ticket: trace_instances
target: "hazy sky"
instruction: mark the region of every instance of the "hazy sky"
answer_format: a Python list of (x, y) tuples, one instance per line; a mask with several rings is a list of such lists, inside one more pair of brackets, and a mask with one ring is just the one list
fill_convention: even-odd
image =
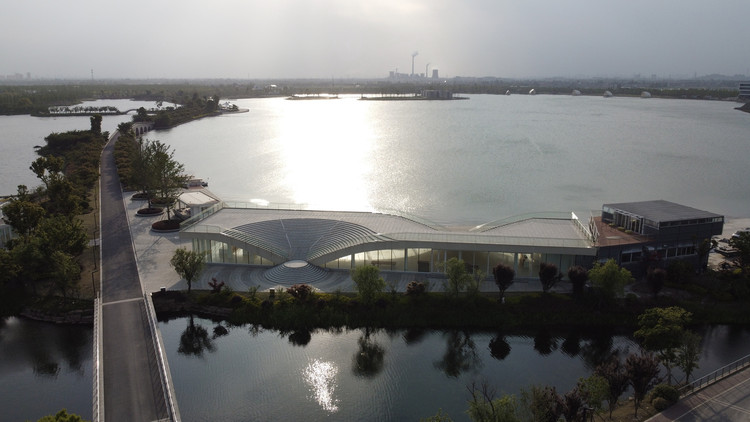
[(389, 71), (411, 73), (411, 54), (416, 51), (415, 72), (423, 73), (428, 63), (445, 77), (464, 76), (531, 77), (562, 76), (648, 76), (673, 77), (712, 74), (750, 74), (750, 45), (747, 34), (750, 0), (277, 0), (64, 0), (0, 0), (0, 75), (29, 72), (33, 78), (90, 78), (92, 68), (95, 78), (358, 78), (387, 76)]

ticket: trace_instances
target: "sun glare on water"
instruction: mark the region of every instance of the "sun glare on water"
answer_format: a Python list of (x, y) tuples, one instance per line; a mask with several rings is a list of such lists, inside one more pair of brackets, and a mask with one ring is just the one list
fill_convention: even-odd
[(374, 165), (372, 156), (374, 137), (372, 129), (367, 117), (367, 109), (352, 98), (332, 100), (285, 101), (282, 106), (283, 121), (280, 125), (280, 135), (276, 140), (281, 155), (285, 182), (295, 203), (306, 204), (324, 209), (365, 211), (371, 209), (371, 201), (368, 195), (371, 172)]
[(336, 377), (339, 369), (331, 362), (325, 362), (315, 359), (304, 369), (303, 376), (312, 394), (312, 398), (326, 411), (333, 413), (338, 411), (338, 401), (334, 396), (336, 385)]

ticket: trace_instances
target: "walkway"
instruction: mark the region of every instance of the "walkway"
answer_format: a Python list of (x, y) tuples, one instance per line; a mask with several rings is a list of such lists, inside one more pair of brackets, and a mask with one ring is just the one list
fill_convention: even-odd
[(168, 420), (169, 414), (154, 338), (147, 314), (147, 304), (144, 298), (136, 264), (128, 222), (123, 205), (122, 194), (115, 167), (113, 154), (115, 135), (103, 151), (101, 167), (101, 248), (102, 270), (101, 289), (102, 316), (101, 323), (102, 359), (100, 372), (99, 395), (104, 398), (102, 415), (94, 415), (95, 419), (102, 417), (107, 421), (145, 421)]
[(651, 418), (646, 422), (659, 422), (678, 421), (682, 422), (713, 421), (750, 421), (750, 370), (745, 369), (683, 398), (676, 404), (659, 414)]

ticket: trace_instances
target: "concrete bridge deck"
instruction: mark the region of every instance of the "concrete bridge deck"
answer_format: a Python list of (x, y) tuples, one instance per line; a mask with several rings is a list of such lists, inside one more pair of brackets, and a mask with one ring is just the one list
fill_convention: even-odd
[(144, 296), (140, 280), (127, 218), (124, 210), (122, 193), (114, 162), (113, 146), (118, 134), (114, 134), (102, 155), (101, 172), (101, 298), (100, 302), (101, 310), (100, 332), (96, 339), (102, 357), (95, 386), (99, 403), (95, 403), (94, 421), (144, 421), (179, 420), (179, 415), (171, 393), (169, 374), (159, 346), (160, 338), (149, 308), (151, 304)]

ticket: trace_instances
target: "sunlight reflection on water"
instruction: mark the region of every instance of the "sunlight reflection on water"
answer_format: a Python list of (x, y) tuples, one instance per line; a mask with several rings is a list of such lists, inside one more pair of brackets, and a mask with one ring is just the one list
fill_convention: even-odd
[(308, 385), (316, 402), (326, 411), (333, 413), (338, 411), (338, 400), (334, 397), (334, 393), (336, 386), (336, 377), (339, 369), (331, 362), (323, 362), (316, 359), (305, 368), (303, 373), (305, 381)]

